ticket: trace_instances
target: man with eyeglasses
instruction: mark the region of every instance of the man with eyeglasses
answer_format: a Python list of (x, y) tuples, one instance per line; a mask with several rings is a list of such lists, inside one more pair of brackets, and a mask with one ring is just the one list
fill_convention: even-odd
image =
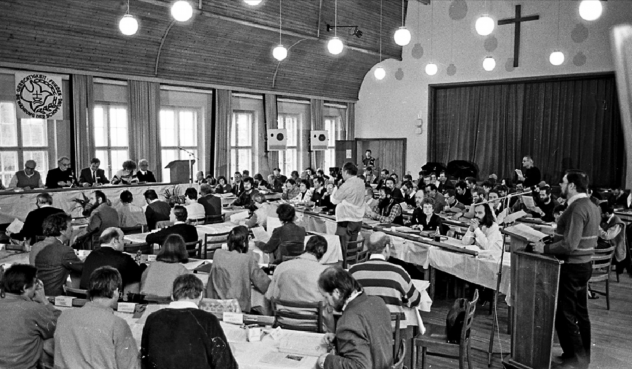
[(72, 170), (70, 166), (70, 159), (64, 156), (58, 159), (58, 168), (56, 168), (49, 170), (47, 175), (46, 182), (46, 187), (50, 189), (60, 188), (67, 187), (71, 187), (76, 184), (77, 181)]
[(20, 188), (26, 190), (31, 190), (37, 188), (43, 188), (43, 184), (40, 173), (35, 170), (37, 163), (33, 160), (27, 160), (25, 163), (25, 167), (23, 171), (19, 171), (15, 173), (8, 186), (9, 190), (10, 189)]

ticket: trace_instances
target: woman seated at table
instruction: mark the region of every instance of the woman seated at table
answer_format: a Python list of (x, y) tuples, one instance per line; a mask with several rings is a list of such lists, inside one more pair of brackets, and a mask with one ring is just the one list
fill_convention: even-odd
[(168, 236), (163, 244), (161, 249), (156, 257), (156, 261), (149, 264), (148, 268), (142, 273), (140, 293), (147, 296), (166, 298), (170, 298), (172, 291), (172, 286), (175, 279), (180, 275), (190, 273), (181, 263), (188, 263), (188, 254), (184, 240), (180, 235), (174, 234)]
[(254, 184), (254, 188), (258, 190), (270, 190), (271, 188), (270, 184), (266, 181), (260, 173), (258, 173), (253, 176)]
[(435, 201), (431, 198), (424, 198), (421, 203), (421, 210), (418, 206), (413, 212), (411, 223), (412, 228), (420, 229), (422, 231), (438, 231), (440, 227), (441, 223), (441, 218), (436, 214), (434, 212)]
[(225, 176), (221, 176), (219, 177), (218, 178), (218, 183), (216, 188), (215, 189), (215, 193), (219, 194), (230, 193), (232, 189), (231, 185), (227, 183), (226, 177)]
[(488, 250), (493, 256), (500, 256), (502, 248), (502, 235), (489, 204), (485, 203), (486, 204), (476, 204), (474, 208), (475, 212), (475, 217), (470, 221), (470, 225), (466, 233), (462, 239), (462, 244), (466, 245), (470, 245), (474, 244), (484, 250)]
[(243, 226), (237, 226), (231, 230), (227, 238), (228, 250), (218, 249), (214, 254), (212, 267), (210, 272), (209, 281), (206, 288), (206, 297), (217, 299), (237, 299), (243, 312), (247, 313), (251, 311), (251, 288), (255, 289), (262, 294), (266, 293), (271, 280), (259, 266), (255, 257), (252, 253), (248, 253), (248, 241), (249, 237), (247, 228)]
[(310, 185), (308, 180), (306, 179), (301, 179), (299, 182), (299, 192), (294, 198), (290, 200), (292, 203), (299, 204), (304, 204), (311, 200), (312, 194), (312, 190), (310, 189)]
[(387, 187), (382, 187), (379, 191), (379, 201), (377, 205), (373, 207), (372, 211), (373, 211), (371, 218), (379, 221), (382, 223), (391, 223), (403, 225), (402, 209), (397, 200), (392, 198), (392, 190)]
[(129, 184), (138, 183), (139, 181), (137, 177), (137, 167), (136, 163), (132, 160), (128, 160), (122, 163), (123, 169), (116, 172), (111, 181), (112, 184)]
[(273, 263), (281, 263), (284, 255), (289, 256), (297, 256), (304, 252), (304, 241), (306, 233), (304, 228), (295, 224), (294, 223), (296, 215), (294, 207), (288, 204), (281, 204), (277, 209), (277, 214), (282, 226), (273, 230), (272, 236), (267, 243), (260, 242), (256, 245), (261, 251), (274, 254)]

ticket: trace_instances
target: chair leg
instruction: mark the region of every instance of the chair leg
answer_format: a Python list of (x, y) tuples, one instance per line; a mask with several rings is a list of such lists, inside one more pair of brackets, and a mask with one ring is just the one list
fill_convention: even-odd
[(467, 357), (468, 369), (473, 369), (471, 359), (471, 337), (469, 342), (468, 340), (467, 348), (467, 352), (466, 353)]
[(417, 362), (418, 358), (417, 355), (417, 348), (416, 344), (415, 346), (414, 337), (412, 341), (411, 360), (411, 365), (412, 369), (416, 369), (417, 367)]
[(606, 280), (606, 294), (607, 310), (610, 310), (609, 290), (609, 280)]
[(459, 369), (465, 369), (465, 358), (467, 351), (467, 346), (463, 347), (465, 346), (462, 345), (459, 351)]
[(426, 347), (422, 347), (422, 356), (421, 369), (425, 369), (425, 364), (426, 359), (427, 349)]

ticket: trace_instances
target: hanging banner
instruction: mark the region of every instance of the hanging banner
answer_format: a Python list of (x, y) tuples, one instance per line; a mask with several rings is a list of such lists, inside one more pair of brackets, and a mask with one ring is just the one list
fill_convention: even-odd
[(18, 118), (34, 118), (63, 120), (63, 112), (62, 105), (63, 101), (62, 94), (62, 76), (50, 75), (36, 73), (15, 73), (17, 113)]

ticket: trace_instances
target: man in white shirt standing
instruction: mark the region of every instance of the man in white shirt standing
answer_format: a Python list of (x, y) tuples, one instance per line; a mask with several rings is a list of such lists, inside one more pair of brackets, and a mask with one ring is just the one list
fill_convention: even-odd
[(346, 255), (347, 246), (348, 242), (356, 240), (362, 225), (362, 220), (365, 211), (364, 207), (365, 203), (365, 188), (364, 181), (357, 176), (358, 169), (356, 165), (350, 162), (346, 162), (342, 168), (342, 176), (345, 182), (331, 195), (331, 202), (337, 205), (335, 212), (337, 226), (336, 233), (340, 238), (343, 255)]

